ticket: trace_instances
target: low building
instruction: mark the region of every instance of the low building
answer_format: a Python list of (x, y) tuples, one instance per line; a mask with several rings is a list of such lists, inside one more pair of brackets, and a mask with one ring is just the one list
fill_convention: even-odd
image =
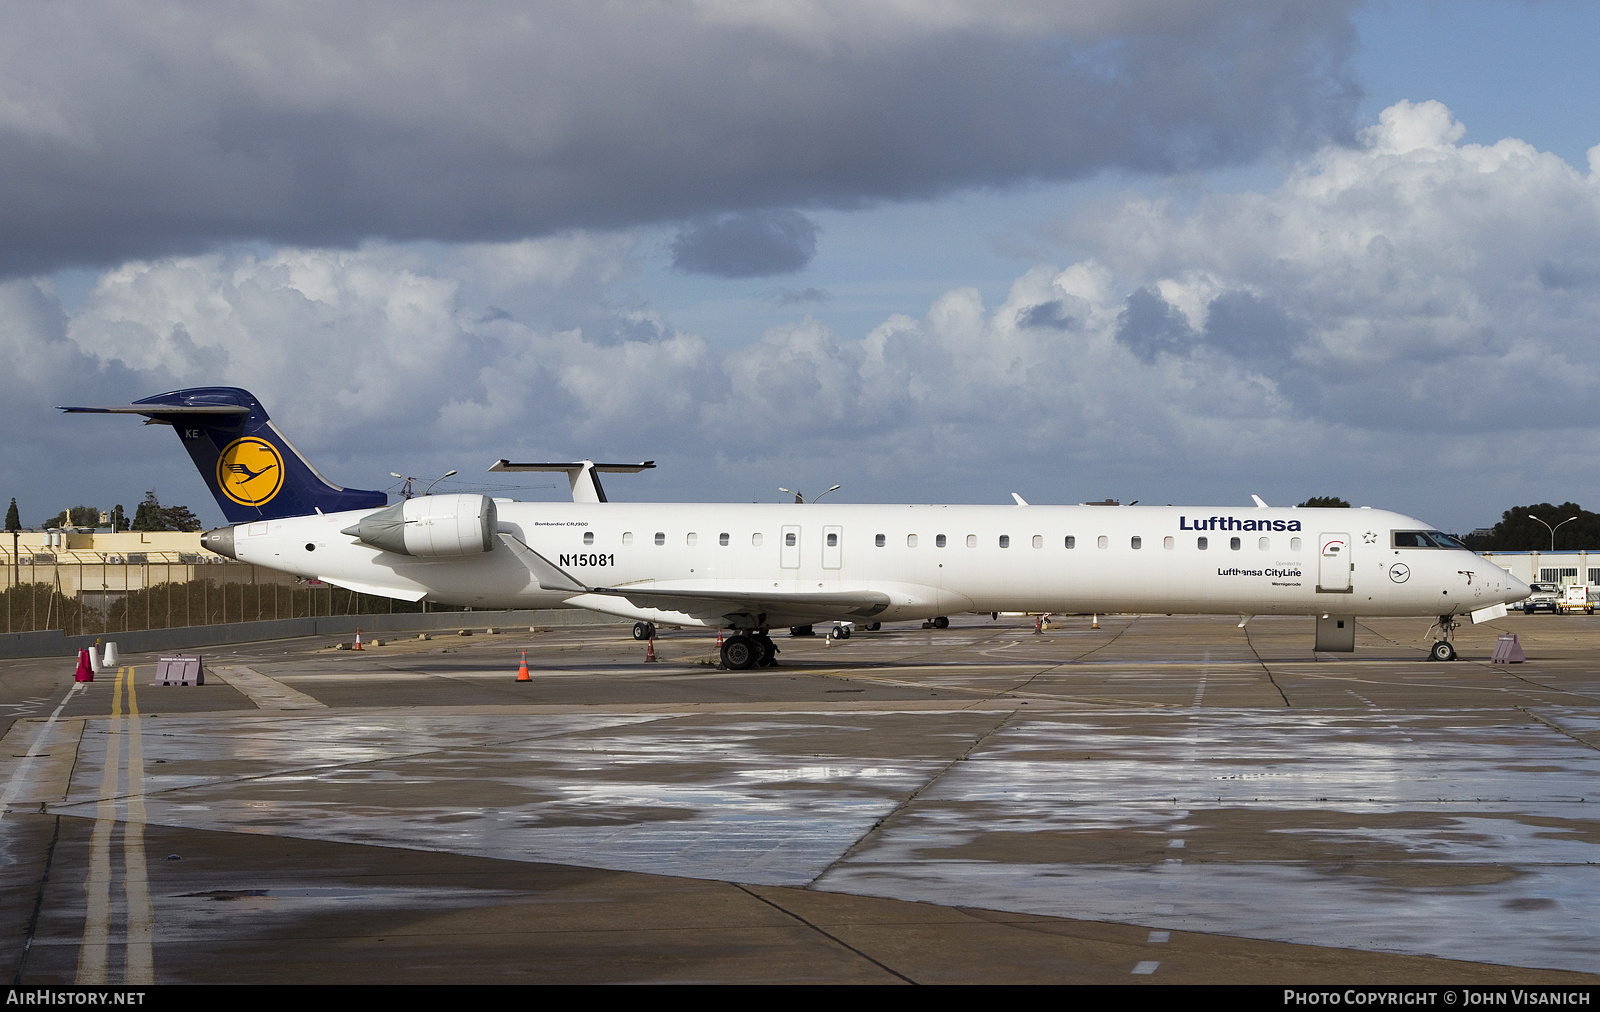
[(1483, 557), (1490, 560), (1526, 582), (1536, 581), (1560, 584), (1583, 583), (1589, 585), (1600, 585), (1600, 551), (1575, 551), (1483, 552)]

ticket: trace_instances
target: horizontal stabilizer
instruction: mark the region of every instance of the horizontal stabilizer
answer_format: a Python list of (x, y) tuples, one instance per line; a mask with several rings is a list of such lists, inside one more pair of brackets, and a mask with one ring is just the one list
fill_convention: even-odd
[(630, 464), (604, 463), (596, 463), (588, 461), (547, 463), (532, 463), (512, 462), (501, 458), (487, 470), (494, 472), (533, 471), (562, 471), (581, 470), (587, 467), (599, 472), (616, 473), (635, 473), (656, 467), (654, 460)]
[(147, 405), (131, 404), (111, 406), (58, 406), (60, 410), (69, 413), (111, 413), (140, 414), (153, 417), (160, 416), (246, 415), (250, 414), (250, 408), (243, 405)]
[(602, 503), (608, 501), (598, 476), (599, 472), (620, 473), (635, 473), (656, 467), (654, 460), (628, 464), (618, 463), (597, 463), (587, 460), (572, 462), (537, 462), (519, 463), (502, 459), (495, 462), (488, 470), (494, 472), (554, 471), (568, 474), (573, 502), (590, 503)]

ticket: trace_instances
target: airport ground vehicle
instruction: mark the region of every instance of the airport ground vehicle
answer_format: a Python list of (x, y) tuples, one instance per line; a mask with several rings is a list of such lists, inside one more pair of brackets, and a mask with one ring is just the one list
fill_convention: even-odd
[(1558, 613), (1561, 594), (1559, 584), (1536, 582), (1528, 585), (1531, 594), (1521, 603), (1522, 611), (1530, 615), (1540, 611), (1547, 611), (1553, 614)]
[(1070, 613), (1139, 612), (1314, 616), (1316, 650), (1352, 651), (1357, 615), (1435, 617), (1441, 633), (1429, 656), (1452, 660), (1451, 629), (1465, 616), (1499, 614), (1528, 593), (1520, 580), (1419, 520), (1382, 510), (1251, 507), (1166, 507), (915, 505), (520, 502), (477, 495), (425, 495), (390, 504), (383, 492), (342, 488), (326, 480), (296, 451), (250, 392), (229, 386), (171, 391), (124, 406), (64, 408), (70, 412), (137, 414), (174, 428), (231, 525), (208, 532), (202, 544), (219, 554), (378, 596), (486, 607), (579, 607), (655, 624), (727, 628), (722, 660), (732, 669), (771, 664), (776, 651), (768, 632), (775, 627), (924, 619), (939, 627), (953, 613), (1010, 611)]
[(1590, 615), (1594, 613), (1593, 595), (1590, 588), (1583, 584), (1569, 584), (1563, 590), (1559, 604), (1560, 613), (1567, 615), (1581, 613)]

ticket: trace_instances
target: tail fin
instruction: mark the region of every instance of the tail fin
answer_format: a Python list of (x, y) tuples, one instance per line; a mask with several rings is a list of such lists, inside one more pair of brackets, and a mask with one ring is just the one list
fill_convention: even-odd
[(207, 387), (171, 391), (126, 405), (106, 407), (62, 407), (65, 412), (144, 414), (148, 423), (173, 425), (229, 523), (236, 524), (259, 520), (384, 507), (388, 500), (384, 492), (342, 488), (323, 478), (276, 427), (255, 397), (241, 388)]

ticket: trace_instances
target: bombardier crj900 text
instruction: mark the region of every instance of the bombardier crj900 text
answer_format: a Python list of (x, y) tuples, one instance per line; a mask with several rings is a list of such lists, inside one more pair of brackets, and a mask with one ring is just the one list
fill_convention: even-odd
[(489, 608), (577, 607), (634, 619), (648, 632), (658, 623), (730, 629), (722, 660), (731, 669), (771, 664), (775, 652), (769, 629), (830, 621), (868, 623), (1001, 611), (1119, 612), (1314, 616), (1317, 651), (1353, 651), (1356, 615), (1437, 617), (1441, 634), (1430, 656), (1453, 659), (1449, 633), (1462, 616), (1491, 617), (1530, 592), (1523, 582), (1416, 519), (1379, 510), (1247, 507), (996, 506), (725, 504), (635, 504), (606, 502), (592, 470), (638, 470), (640, 465), (495, 465), (495, 470), (570, 468), (574, 503), (522, 502), (465, 494), (429, 495), (389, 504), (385, 493), (341, 488), (326, 480), (295, 450), (251, 394), (235, 387), (183, 389), (115, 407), (67, 407), (68, 412), (132, 413), (175, 428), (231, 525), (206, 533), (202, 544), (221, 555), (374, 595)]

